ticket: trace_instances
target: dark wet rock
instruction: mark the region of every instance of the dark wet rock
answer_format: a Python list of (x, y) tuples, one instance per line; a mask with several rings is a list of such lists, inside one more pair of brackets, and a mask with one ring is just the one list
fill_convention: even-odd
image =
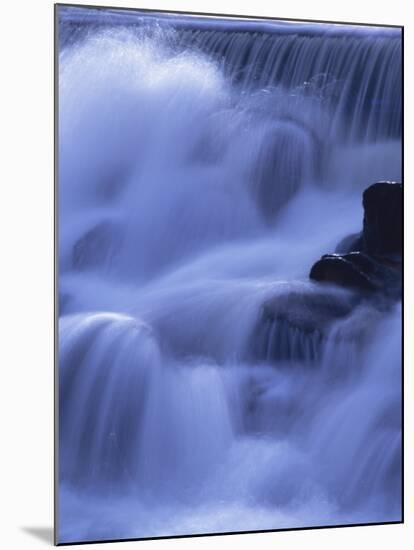
[(119, 226), (111, 221), (102, 221), (84, 234), (76, 243), (74, 247), (72, 259), (74, 267), (80, 270), (95, 268), (111, 261), (116, 254), (119, 247), (120, 241)]
[(260, 360), (273, 361), (305, 361), (312, 362), (320, 358), (325, 337), (330, 328), (335, 321), (348, 315), (358, 301), (358, 297), (349, 292), (332, 289), (317, 289), (308, 287), (279, 294), (268, 301), (263, 305), (261, 315), (253, 339), (254, 343), (255, 357)]
[(340, 241), (336, 247), (335, 253), (348, 253), (354, 251), (358, 251), (362, 250), (363, 245), (363, 241), (362, 232), (354, 233), (349, 235)]
[(367, 188), (363, 194), (363, 205), (364, 209), (363, 230), (359, 233), (347, 236), (336, 246), (336, 253), (325, 255), (312, 266), (310, 273), (310, 278), (319, 282), (325, 282), (334, 284), (368, 293), (380, 293), (388, 298), (399, 299), (402, 291), (402, 185), (394, 182), (378, 182)]
[[(362, 305), (375, 312), (386, 310), (401, 296), (402, 286), (402, 232), (401, 205), (402, 189), (399, 184), (379, 182), (368, 188), (364, 193), (364, 207), (365, 211), (363, 231), (346, 237), (338, 244), (337, 249), (340, 253), (326, 254), (312, 266), (309, 279), (326, 285), (288, 285), (284, 291), (282, 284), (276, 291), (274, 296), (264, 304), (253, 337), (252, 349), (256, 359), (281, 364), (288, 362), (313, 363), (321, 358), (327, 337), (336, 322), (347, 323)], [(359, 327), (358, 332), (362, 334), (363, 330)]]
[(292, 120), (281, 120), (276, 123), (274, 128), (269, 131), (258, 145), (257, 158), (252, 175), (254, 197), (267, 222), (272, 222), (279, 211), (296, 193), (302, 185), (304, 175), (312, 171), (316, 166), (317, 153), (319, 149), (317, 140), (305, 127)]
[(331, 254), (325, 255), (317, 262), (313, 266), (310, 273), (310, 278), (316, 281), (321, 282), (333, 283), (342, 286), (357, 289), (364, 292), (381, 292), (387, 295), (394, 297), (398, 296), (401, 291), (401, 270), (397, 267), (392, 267), (379, 262), (365, 253), (359, 252), (353, 252), (346, 254)]
[(362, 268), (355, 264), (350, 260), (345, 257), (348, 255), (332, 254), (323, 256), (320, 260), (314, 264), (310, 272), (310, 278), (319, 282), (325, 282), (337, 284), (341, 286), (355, 288), (365, 291), (371, 291), (376, 289), (375, 285), (368, 275), (364, 271)]
[(402, 183), (392, 182), (377, 182), (366, 189), (363, 194), (363, 206), (364, 210), (363, 227), (361, 232), (349, 235), (339, 242), (335, 250), (336, 253), (346, 253), (354, 251), (362, 251), (382, 261), (400, 262), (402, 253), (403, 228), (402, 223), (403, 195)]
[(355, 300), (350, 293), (346, 292), (329, 291), (324, 289), (314, 289), (309, 287), (301, 289), (292, 290), (274, 297), (263, 305), (264, 315), (271, 319), (283, 319), (290, 325), (307, 332), (317, 329), (321, 332), (330, 324), (332, 320), (346, 316), (352, 310), (352, 305)]
[(395, 261), (401, 257), (402, 253), (403, 228), (402, 224), (403, 194), (402, 184), (393, 182), (379, 182), (372, 185), (365, 190), (363, 194), (364, 219), (363, 222), (363, 250), (375, 257), (389, 259)]

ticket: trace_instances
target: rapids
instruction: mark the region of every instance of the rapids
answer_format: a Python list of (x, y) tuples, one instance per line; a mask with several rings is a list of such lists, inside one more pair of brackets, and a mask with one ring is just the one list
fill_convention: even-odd
[[(310, 266), (322, 254), (333, 250), (344, 235), (361, 229), (361, 191), (376, 179), (401, 180), (401, 43), (399, 29), (217, 20), (60, 7), (59, 100), (59, 482), (59, 542), (393, 521), (401, 519), (401, 306), (385, 312), (372, 305), (362, 305), (332, 325), (322, 343), (285, 326), (276, 326), (260, 358), (252, 354), (253, 338), (266, 300), (279, 300), (289, 292), (312, 293), (319, 286), (307, 280)], [(333, 288), (329, 291), (347, 301), (348, 292)]]

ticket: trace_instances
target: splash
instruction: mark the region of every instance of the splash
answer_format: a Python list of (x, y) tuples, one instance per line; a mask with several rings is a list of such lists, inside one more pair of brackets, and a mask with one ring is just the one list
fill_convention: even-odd
[[(318, 25), (304, 32), (278, 25), (270, 32), (247, 32), (238, 28), (188, 28), (183, 24), (142, 22), (136, 26), (113, 12), (82, 21), (69, 9), (62, 18), (59, 79), (60, 501), (60, 542), (400, 520), (400, 309), (383, 313), (370, 304), (347, 310), (353, 298), (347, 292), (330, 288), (327, 300), (340, 305), (336, 322), (325, 324), (325, 313), (315, 316), (305, 305), (321, 297), (319, 287), (306, 279), (311, 263), (348, 233), (358, 230), (361, 220), (360, 191), (375, 179), (400, 179), (400, 42), (395, 33), (322, 31)], [(271, 312), (263, 326), (264, 311)]]

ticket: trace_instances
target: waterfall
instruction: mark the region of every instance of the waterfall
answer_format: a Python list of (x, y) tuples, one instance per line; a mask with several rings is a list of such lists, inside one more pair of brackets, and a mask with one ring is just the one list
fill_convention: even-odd
[[(356, 26), (331, 26), (327, 29), (317, 25), (291, 25), (291, 30), (282, 22), (268, 26), (255, 22), (245, 25), (230, 20), (221, 25), (189, 23), (173, 25), (179, 31), (178, 36), (169, 36), (170, 45), (178, 52), (190, 50), (203, 53), (216, 62), (229, 80), (245, 95), (255, 90), (270, 91), (277, 87), (288, 91), (291, 97), (308, 95), (323, 102), (325, 106), (333, 111), (330, 132), (332, 138), (338, 138), (339, 131), (350, 139), (366, 139), (370, 140), (398, 138), (401, 133), (402, 111), (402, 97), (400, 91), (402, 72), (402, 49), (399, 30), (380, 28), (366, 29)], [(63, 45), (70, 41), (83, 29), (74, 18), (62, 34)], [(147, 32), (157, 34), (161, 22), (153, 22), (149, 16), (145, 22)], [(98, 21), (94, 19), (95, 29), (106, 28), (104, 20)], [(343, 124), (344, 118), (351, 119), (344, 129)]]
[(401, 42), (398, 30), (389, 29), (220, 20), (59, 7), (59, 105), (59, 542), (387, 521), (400, 519), (401, 390), (400, 385), (400, 305), (386, 308), (359, 301), (353, 292), (320, 286), (307, 280), (311, 264), (325, 252), (332, 251), (343, 237), (360, 229), (362, 218), (361, 191), (374, 180), (401, 178)]
[(373, 139), (398, 137), (401, 131), (401, 96), (398, 92), (401, 80), (401, 43), (396, 32), (395, 37), (373, 35), (368, 37), (336, 34), (329, 36), (312, 33), (274, 36), (268, 33), (246, 32), (207, 31), (203, 32), (186, 30), (180, 38), (183, 44), (194, 46), (218, 60), (231, 81), (237, 84), (245, 94), (254, 89), (265, 89), (281, 87), (290, 91), (292, 95), (304, 93), (316, 96), (330, 107), (335, 105), (331, 134), (336, 137), (341, 128), (336, 122), (346, 116), (352, 119), (347, 131), (350, 139), (360, 138)]

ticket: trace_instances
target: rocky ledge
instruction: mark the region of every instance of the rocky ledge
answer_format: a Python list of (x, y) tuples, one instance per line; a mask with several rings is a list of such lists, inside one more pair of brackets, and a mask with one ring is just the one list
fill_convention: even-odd
[[(324, 256), (313, 265), (310, 271), (310, 279), (318, 284), (298, 282), (280, 286), (273, 297), (263, 304), (253, 336), (252, 348), (256, 359), (279, 363), (290, 362), (313, 363), (321, 358), (328, 334), (336, 321), (344, 321), (357, 311), (359, 305), (365, 305), (375, 320), (375, 314), (384, 310), (401, 298), (402, 288), (402, 185), (394, 182), (378, 182), (367, 188), (363, 194), (364, 217), (362, 230), (357, 234), (347, 236), (339, 243), (335, 252)], [(358, 328), (363, 339), (363, 329)]]
[(325, 255), (313, 265), (310, 271), (310, 279), (320, 282), (331, 283), (366, 293), (379, 293), (386, 297), (397, 300), (401, 298), (402, 286), (402, 265), (403, 231), (402, 223), (403, 201), (403, 191), (401, 183), (391, 182), (377, 182), (366, 189), (363, 194), (363, 205), (364, 211), (363, 226), (360, 233), (346, 237), (338, 244), (335, 253)]
[(299, 361), (312, 362), (320, 359), (327, 332), (333, 323), (348, 316), (359, 301), (355, 293), (343, 289), (325, 288), (318, 288), (313, 284), (296, 282), (285, 288), (282, 283), (274, 296), (263, 304), (259, 322), (253, 335), (251, 349), (253, 349), (255, 358), (264, 361)]

